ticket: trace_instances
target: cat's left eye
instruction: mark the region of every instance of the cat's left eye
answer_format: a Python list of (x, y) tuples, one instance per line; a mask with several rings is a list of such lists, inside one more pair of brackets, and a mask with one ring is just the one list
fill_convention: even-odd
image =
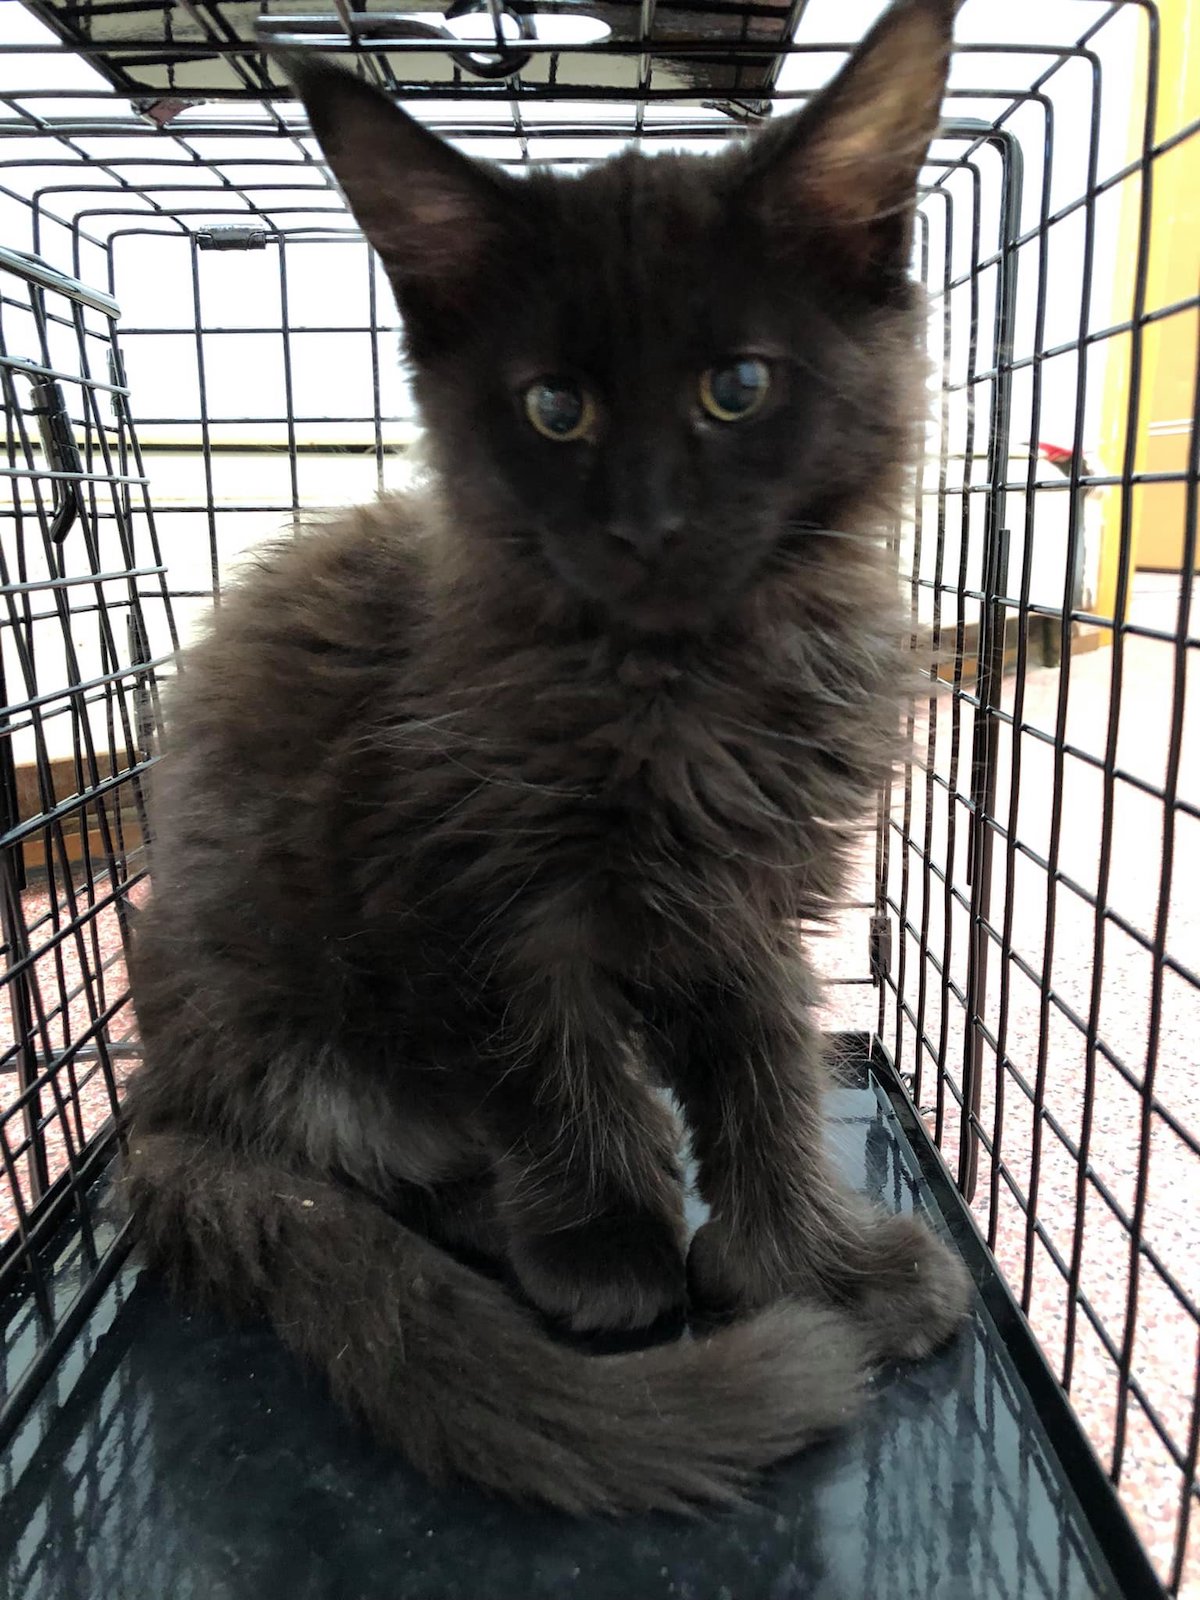
[(770, 370), (766, 362), (758, 358), (743, 358), (704, 371), (699, 382), (699, 398), (704, 411), (715, 420), (726, 423), (735, 423), (746, 419), (758, 411), (766, 400), (770, 385)]
[(572, 379), (548, 378), (533, 383), (525, 390), (523, 399), (526, 417), (535, 430), (545, 438), (558, 442), (572, 442), (587, 438), (593, 433), (596, 416), (596, 406), (590, 394)]

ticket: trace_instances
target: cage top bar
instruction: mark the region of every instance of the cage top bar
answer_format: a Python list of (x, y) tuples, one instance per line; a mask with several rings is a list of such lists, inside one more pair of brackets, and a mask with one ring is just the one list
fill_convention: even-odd
[[(519, 75), (535, 55), (542, 59), (531, 74), (569, 94), (577, 86), (572, 73), (559, 74), (559, 56), (582, 50), (590, 57), (586, 79), (610, 95), (643, 98), (652, 72), (700, 96), (726, 96), (747, 117), (760, 110), (778, 75), (781, 48), (790, 41), (802, 0), (754, 0), (733, 4), (702, 0), (663, 0), (651, 6), (639, 0), (596, 0), (583, 6), (563, 0), (545, 0), (534, 8), (524, 0), (457, 0), (444, 8), (419, 2), (373, 9), (339, 0), (332, 8), (275, 2), (270, 8), (240, 0), (218, 4), (189, 0), (176, 6), (156, 3), (84, 8), (67, 0), (29, 0), (29, 9), (122, 93), (148, 103), (187, 105), (190, 99), (245, 94), (269, 98), (281, 92), (262, 54), (263, 39), (288, 39), (370, 55), (372, 73), (389, 89), (396, 89), (396, 57), (401, 56), (414, 87), (441, 88), (457, 97), (499, 87), (518, 96), (523, 86)], [(478, 30), (464, 20), (479, 12)], [(678, 51), (703, 57), (684, 61)]]

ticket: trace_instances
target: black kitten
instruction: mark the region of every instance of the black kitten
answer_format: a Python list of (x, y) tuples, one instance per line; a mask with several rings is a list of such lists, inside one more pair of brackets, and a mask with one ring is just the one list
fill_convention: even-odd
[[(806, 108), (715, 159), (628, 154), (570, 181), (541, 172), (518, 180), (458, 155), (365, 84), (311, 57), (288, 59), (324, 153), (395, 286), (437, 470), (436, 492), (383, 502), (274, 552), (220, 611), (181, 679), (158, 793), (154, 897), (137, 933), (135, 990), (148, 1059), (132, 1091), (127, 1189), (149, 1250), (182, 1286), (271, 1315), (287, 1343), (324, 1370), (339, 1397), (422, 1466), (577, 1510), (669, 1506), (732, 1495), (751, 1472), (847, 1417), (871, 1358), (922, 1355), (951, 1334), (967, 1302), (962, 1268), (915, 1219), (878, 1216), (839, 1187), (823, 1153), (821, 1044), (795, 921), (829, 913), (857, 822), (890, 773), (906, 676), (895, 579), (878, 535), (894, 507), (918, 412), (917, 304), (906, 274), (917, 172), (936, 124), (949, 51), (951, 0), (909, 0), (886, 15), (833, 84)], [(639, 1328), (692, 1300), (744, 1317), (705, 1338), (594, 1359), (552, 1340), (499, 1284), (448, 1253), (461, 1246), (497, 1258), (536, 1306), (582, 1331)], [(712, 1218), (685, 1253), (675, 1124), (650, 1084), (669, 1083), (684, 1114)]]

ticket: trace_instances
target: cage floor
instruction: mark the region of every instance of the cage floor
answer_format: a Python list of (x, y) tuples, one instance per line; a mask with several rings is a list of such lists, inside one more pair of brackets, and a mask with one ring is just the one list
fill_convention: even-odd
[(698, 1522), (660, 1515), (616, 1523), (580, 1523), (546, 1511), (513, 1508), (461, 1486), (435, 1491), (342, 1419), (315, 1383), (307, 1382), (264, 1327), (233, 1329), (168, 1306), (156, 1282), (124, 1266), (8, 1451), (0, 1545), (0, 1595), (32, 1600), (131, 1600), (170, 1595), (178, 1600), (259, 1600), (270, 1593), (296, 1600), (517, 1600), (570, 1595), (648, 1600), (1075, 1600), (1122, 1596), (1148, 1600), (1157, 1590), (1125, 1523), (950, 1186), (885, 1067), (859, 1051), (846, 1059), (830, 1106), (839, 1158), (855, 1185), (892, 1209), (922, 1208), (959, 1243), (977, 1278), (974, 1314), (954, 1345), (930, 1361), (879, 1372), (865, 1417), (856, 1428), (769, 1475), (752, 1505)]

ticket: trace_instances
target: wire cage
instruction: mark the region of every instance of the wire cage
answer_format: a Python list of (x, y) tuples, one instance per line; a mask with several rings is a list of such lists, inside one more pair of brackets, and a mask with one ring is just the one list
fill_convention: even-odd
[[(1200, 927), (1190, 891), (1200, 868), (1200, 726), (1192, 709), (1200, 626), (1193, 614), (1200, 465), (1200, 49), (1183, 0), (964, 0), (944, 122), (924, 173), (913, 269), (929, 291), (928, 459), (893, 539), (916, 636), (931, 639), (936, 667), (908, 718), (913, 756), (879, 810), (844, 917), (813, 949), (829, 979), (829, 1030), (870, 1036), (901, 1076), (1170, 1593), (1200, 1594), (1200, 1544), (1192, 1528), (1200, 1441), (1200, 1079)], [(0, 1112), (5, 1432), (49, 1382), (130, 1242), (94, 1199), (115, 1145), (122, 1077), (139, 1052), (123, 963), (123, 941), (148, 869), (142, 798), (163, 675), (246, 554), (312, 507), (350, 504), (406, 481), (420, 433), (397, 361), (395, 305), (262, 41), (299, 41), (343, 54), (462, 148), (509, 164), (589, 162), (626, 144), (709, 150), (811, 94), (882, 7), (880, 0), (462, 0), (442, 14), (386, 4), (41, 2), (0, 14), (0, 363), (6, 418), (7, 499), (0, 505), (0, 807), (4, 971)], [(1075, 1593), (1044, 1573), (1023, 1594)]]

